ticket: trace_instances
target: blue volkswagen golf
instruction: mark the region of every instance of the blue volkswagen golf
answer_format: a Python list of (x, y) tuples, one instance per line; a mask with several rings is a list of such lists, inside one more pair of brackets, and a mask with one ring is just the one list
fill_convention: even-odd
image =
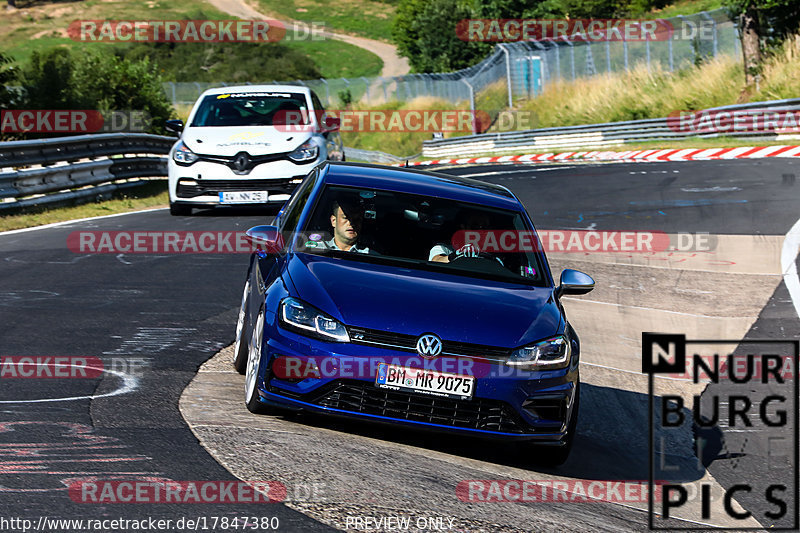
[(252, 254), (236, 329), (234, 368), (245, 375), (245, 402), (251, 412), (266, 412), (278, 408), (309, 411), (466, 435), (530, 441), (544, 460), (560, 465), (569, 454), (578, 418), (580, 344), (559, 300), (562, 295), (588, 293), (595, 285), (591, 277), (575, 270), (565, 270), (556, 285), (533, 225), (521, 202), (505, 187), (445, 174), (360, 164), (332, 162), (319, 166), (304, 179), (270, 226), (257, 226), (246, 233), (257, 250)]

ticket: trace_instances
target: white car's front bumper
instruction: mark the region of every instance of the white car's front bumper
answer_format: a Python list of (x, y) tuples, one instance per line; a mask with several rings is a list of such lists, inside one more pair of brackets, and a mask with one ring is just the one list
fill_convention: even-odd
[(199, 161), (189, 166), (178, 165), (170, 158), (168, 165), (169, 187), (170, 202), (174, 204), (195, 205), (223, 205), (220, 200), (220, 192), (238, 192), (267, 191), (269, 195), (268, 203), (282, 203), (287, 199), (294, 189), (311, 170), (321, 162), (321, 158), (302, 164), (297, 164), (287, 160), (281, 160), (264, 163), (256, 166), (247, 174), (239, 175), (226, 165), (207, 161)]

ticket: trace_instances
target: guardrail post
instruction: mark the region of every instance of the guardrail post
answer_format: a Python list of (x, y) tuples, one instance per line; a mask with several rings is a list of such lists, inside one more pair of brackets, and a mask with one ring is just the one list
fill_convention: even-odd
[(510, 62), (510, 54), (507, 48), (503, 44), (499, 44), (500, 48), (501, 48), (505, 55), (506, 75), (507, 84), (508, 102), (508, 108), (513, 108), (512, 83), (511, 69)]
[(628, 49), (627, 41), (623, 39), (622, 41), (623, 45), (624, 59), (625, 70), (627, 71), (629, 70), (629, 66)]
[(320, 82), (321, 81), (325, 84), (326, 94), (326, 105), (330, 105), (330, 96), (329, 85), (327, 81), (323, 78), (320, 78)]
[(575, 58), (574, 49), (574, 45), (569, 41), (565, 41), (569, 46), (570, 51), (571, 63), (571, 73), (573, 82), (576, 78)]
[(672, 38), (668, 38), (668, 49), (669, 63), (669, 67), (670, 73), (674, 71), (673, 45)]
[(366, 101), (369, 102), (371, 101), (371, 97), (369, 93), (369, 88), (370, 90), (369, 84), (369, 80), (365, 77), (362, 76), (360, 79), (364, 80), (365, 86), (365, 91)]
[(472, 121), (472, 133), (473, 135), (477, 133), (476, 128), (475, 105), (474, 94), (474, 90), (472, 86), (466, 79), (460, 80), (465, 84), (466, 84), (469, 90), (470, 110)]

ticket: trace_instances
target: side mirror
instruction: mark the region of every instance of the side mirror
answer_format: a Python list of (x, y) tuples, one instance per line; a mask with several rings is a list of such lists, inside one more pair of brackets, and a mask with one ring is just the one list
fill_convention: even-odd
[(179, 134), (183, 131), (184, 127), (183, 121), (175, 119), (171, 119), (166, 121), (165, 122), (165, 127), (168, 131)]
[(556, 289), (556, 297), (569, 294), (574, 295), (581, 295), (590, 292), (595, 287), (595, 281), (588, 275), (579, 271), (571, 269), (564, 269), (560, 276), (560, 284)]
[(323, 132), (327, 132), (338, 131), (341, 125), (341, 121), (339, 117), (329, 115), (325, 114), (321, 121), (321, 128)]
[(277, 227), (273, 226), (262, 225), (250, 228), (245, 233), (248, 239), (258, 250), (262, 250), (268, 254), (279, 254), (284, 247), (284, 239)]

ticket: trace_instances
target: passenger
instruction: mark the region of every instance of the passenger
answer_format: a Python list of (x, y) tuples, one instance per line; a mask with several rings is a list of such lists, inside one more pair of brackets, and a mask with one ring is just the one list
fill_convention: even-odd
[[(465, 244), (456, 251), (451, 244), (441, 243), (432, 247), (429, 253), (428, 261), (448, 263), (458, 258), (465, 257), (478, 257), (480, 253), (478, 247), (470, 243)], [(479, 213), (474, 213), (469, 216), (466, 222), (459, 225), (460, 230), (485, 230), (489, 229), (490, 221), (488, 215)]]

